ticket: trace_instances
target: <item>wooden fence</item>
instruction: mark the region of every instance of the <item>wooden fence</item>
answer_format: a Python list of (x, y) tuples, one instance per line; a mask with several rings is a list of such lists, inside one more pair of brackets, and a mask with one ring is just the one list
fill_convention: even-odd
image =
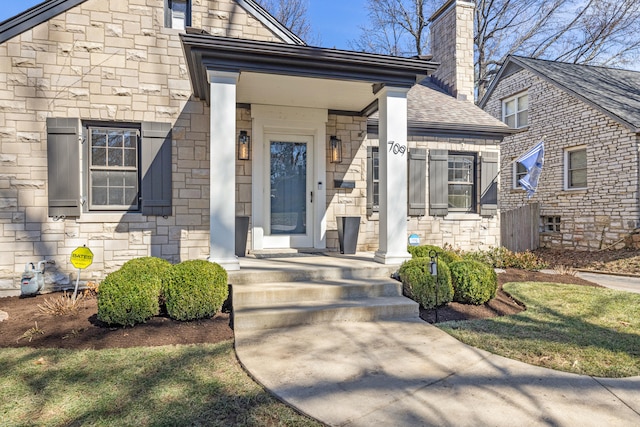
[(501, 246), (515, 252), (520, 252), (537, 249), (540, 245), (539, 230), (539, 225), (540, 211), (538, 203), (532, 203), (517, 209), (505, 212), (501, 212), (500, 216), (501, 230)]

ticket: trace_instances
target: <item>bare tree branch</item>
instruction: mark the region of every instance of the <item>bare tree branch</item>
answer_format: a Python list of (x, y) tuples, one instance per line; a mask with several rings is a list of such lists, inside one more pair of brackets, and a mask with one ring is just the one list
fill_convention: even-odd
[[(640, 56), (640, 1), (636, 0), (475, 0), (475, 75), (479, 98), (483, 95), (488, 85), (507, 55), (512, 54), (584, 64), (616, 66), (634, 63)], [(367, 7), (370, 20), (369, 26), (361, 28), (360, 38), (351, 42), (351, 46), (366, 51), (407, 56), (426, 53), (428, 43), (426, 18), (443, 4), (445, 0), (369, 0)]]
[(308, 16), (308, 0), (261, 0), (260, 4), (268, 11), (282, 24), (298, 36), (310, 44), (319, 44), (320, 39), (318, 35), (313, 33), (311, 25)]

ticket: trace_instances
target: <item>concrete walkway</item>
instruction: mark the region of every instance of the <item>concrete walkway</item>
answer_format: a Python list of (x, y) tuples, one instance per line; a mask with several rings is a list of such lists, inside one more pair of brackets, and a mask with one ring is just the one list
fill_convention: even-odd
[(640, 277), (622, 276), (588, 272), (580, 272), (576, 275), (581, 278), (601, 285), (610, 288), (618, 290), (636, 293), (640, 293)]
[(310, 325), (281, 329), (245, 331), (236, 335), (236, 350), (240, 361), (255, 379), (280, 398), (310, 416), (332, 426), (634, 426), (640, 425), (640, 377), (624, 379), (601, 379), (565, 373), (529, 365), (498, 356), (463, 344), (435, 327), (417, 319), (370, 322), (347, 322)]
[(384, 321), (326, 323), (275, 329), (236, 331), (236, 350), (239, 360), (255, 379), (281, 399), (314, 418), (333, 426), (635, 426), (640, 425), (640, 377), (621, 379), (606, 379), (575, 375), (533, 366), (498, 356), (463, 344), (435, 327), (416, 318)]

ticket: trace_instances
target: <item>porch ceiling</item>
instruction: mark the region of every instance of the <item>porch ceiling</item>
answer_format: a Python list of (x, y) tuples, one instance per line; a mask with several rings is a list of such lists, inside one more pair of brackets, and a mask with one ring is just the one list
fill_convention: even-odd
[(375, 100), (371, 83), (335, 80), (245, 72), (240, 75), (238, 86), (237, 103), (275, 105), (315, 108), (345, 111), (361, 111)]
[(190, 29), (189, 33), (180, 35), (195, 97), (210, 103), (210, 88), (206, 73), (210, 70), (240, 73), (237, 103), (282, 105), (289, 106), (323, 108), (364, 114), (370, 112), (375, 100), (375, 92), (384, 86), (402, 87), (409, 88), (435, 70), (438, 64), (429, 60), (414, 58), (405, 58), (271, 42), (229, 38), (209, 35)]

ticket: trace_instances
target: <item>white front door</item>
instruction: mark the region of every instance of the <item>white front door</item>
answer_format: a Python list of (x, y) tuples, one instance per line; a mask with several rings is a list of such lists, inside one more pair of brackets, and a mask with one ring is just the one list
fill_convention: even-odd
[(313, 151), (313, 135), (301, 135), (270, 133), (266, 133), (264, 140), (264, 196), (264, 248), (308, 248), (314, 246), (313, 187)]

